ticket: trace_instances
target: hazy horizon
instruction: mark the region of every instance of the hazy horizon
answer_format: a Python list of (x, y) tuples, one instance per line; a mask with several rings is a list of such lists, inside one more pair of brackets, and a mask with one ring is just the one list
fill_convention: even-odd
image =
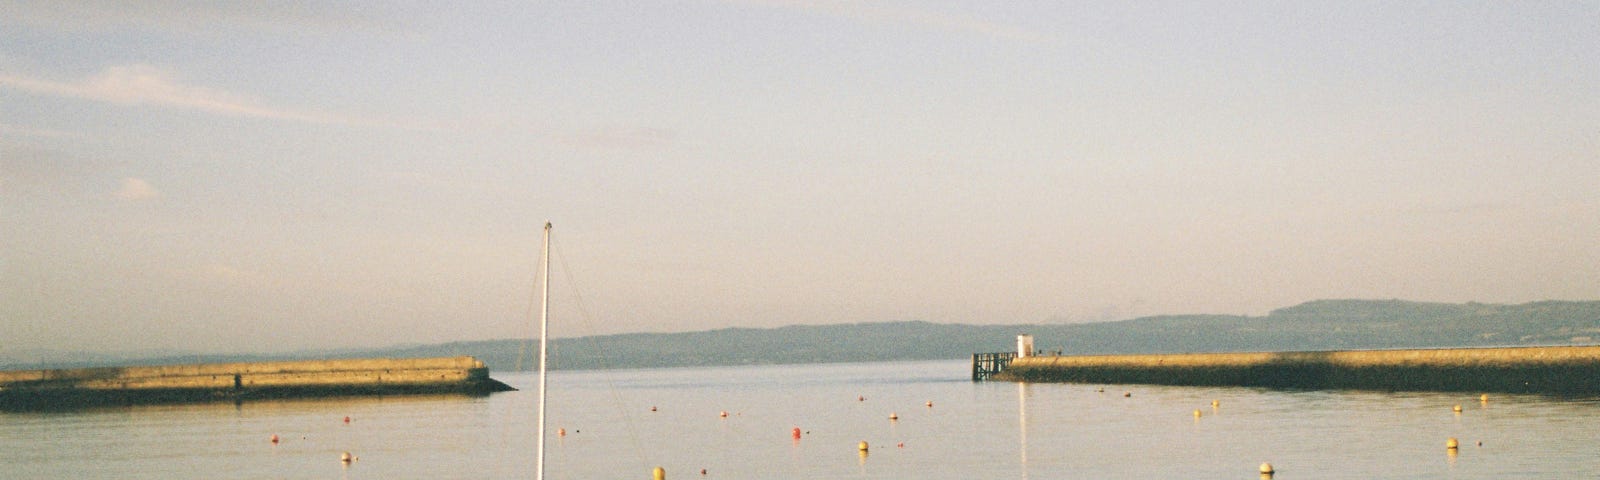
[(1105, 321), (1164, 314), (1253, 315), (1315, 299), (1375, 298), (1454, 303), (1600, 300), (1600, 29), (1600, 2), (1394, 4), (1385, 2), (1023, 4), (731, 0), (517, 4), (265, 4), (0, 0), (0, 301), (0, 358), (25, 350), (263, 352), (530, 337), (540, 229), (548, 219), (556, 226), (552, 329), (585, 335), (909, 320), (977, 324)]

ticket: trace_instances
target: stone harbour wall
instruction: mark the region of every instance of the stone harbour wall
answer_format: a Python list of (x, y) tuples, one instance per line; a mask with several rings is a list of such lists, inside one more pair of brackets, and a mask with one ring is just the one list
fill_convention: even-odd
[(995, 380), (1034, 382), (1116, 383), (1210, 386), (1239, 386), (1315, 389), (1462, 391), (1571, 394), (1600, 394), (1600, 346), (1347, 351), (1065, 356), (1034, 356), (1015, 359)]
[(0, 408), (153, 403), (344, 395), (379, 395), (421, 393), (483, 393), (511, 390), (509, 386), (490, 378), (486, 365), (472, 357), (393, 359), (389, 358), (263, 362), (40, 370), (0, 371)]

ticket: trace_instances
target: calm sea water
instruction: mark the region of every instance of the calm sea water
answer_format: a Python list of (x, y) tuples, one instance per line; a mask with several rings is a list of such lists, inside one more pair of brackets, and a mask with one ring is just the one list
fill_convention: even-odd
[[(969, 382), (967, 361), (561, 372), (551, 375), (547, 479), (649, 479), (652, 467), (665, 467), (669, 479), (1054, 478), (1164, 479), (1169, 478), (1257, 478), (1257, 466), (1266, 460), (1278, 468), (1276, 479), (1353, 478), (1596, 478), (1600, 470), (1600, 400), (1526, 396), (1441, 393), (1294, 392), (1261, 389)], [(494, 375), (523, 390), (484, 397), (430, 396), (144, 407), (49, 413), (0, 413), (0, 478), (245, 478), (256, 479), (531, 478), (534, 465), (535, 377), (527, 373)], [(1444, 445), (1453, 436), (1462, 444), (1454, 455)], [(339, 461), (346, 450), (359, 458), (347, 466)], [(864, 456), (856, 448), (864, 440), (871, 448)]]

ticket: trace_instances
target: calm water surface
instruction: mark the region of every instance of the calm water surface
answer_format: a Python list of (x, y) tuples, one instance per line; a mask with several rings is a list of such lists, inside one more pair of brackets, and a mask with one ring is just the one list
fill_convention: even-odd
[[(570, 372), (552, 374), (546, 478), (558, 479), (649, 479), (651, 467), (663, 466), (672, 478), (923, 479), (1028, 478), (1257, 478), (1257, 465), (1268, 460), (1280, 470), (1275, 479), (1352, 478), (1596, 478), (1600, 470), (1600, 400), (1492, 394), (1486, 404), (1470, 393), (1299, 392), (1252, 389), (1060, 384), (971, 383), (966, 361), (926, 362)], [(434, 478), (531, 478), (534, 465), (534, 375), (495, 374), (522, 391), (482, 397), (428, 396), (144, 407), (71, 412), (0, 413), (0, 478), (324, 478), (347, 479)], [(1443, 446), (1449, 437), (1460, 439), (1460, 452), (1451, 455)], [(360, 458), (348, 466), (338, 460), (345, 450)], [(862, 440), (871, 446), (866, 456), (856, 450)], [(796, 426), (805, 433), (797, 441), (790, 434)]]

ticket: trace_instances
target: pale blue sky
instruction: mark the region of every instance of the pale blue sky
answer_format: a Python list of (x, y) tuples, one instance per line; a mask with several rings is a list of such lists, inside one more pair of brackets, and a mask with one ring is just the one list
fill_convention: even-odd
[[(1600, 297), (1600, 2), (814, 2), (796, 1), (351, 3), (0, 1), (0, 358), (25, 358), (37, 349), (253, 351), (522, 337), (535, 333), (528, 317), (540, 226), (552, 220), (572, 280), (556, 275), (555, 327), (559, 336), (915, 319), (967, 323), (1083, 322), (1170, 313), (1258, 314), (1320, 297), (1499, 303)], [(581, 322), (573, 291), (581, 293), (593, 323)]]

